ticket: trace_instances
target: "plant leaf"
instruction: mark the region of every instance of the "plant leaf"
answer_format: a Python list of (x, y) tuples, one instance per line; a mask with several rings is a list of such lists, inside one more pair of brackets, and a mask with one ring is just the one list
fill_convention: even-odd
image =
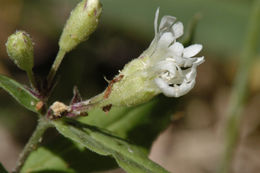
[(38, 110), (36, 109), (36, 105), (40, 100), (34, 96), (26, 89), (20, 84), (14, 80), (5, 76), (1, 75), (0, 76), (0, 87), (4, 89), (6, 91), (18, 102), (23, 106), (28, 109), (34, 112), (38, 113)]
[(75, 173), (86, 172), (103, 171), (119, 167), (117, 164), (112, 158), (99, 155), (89, 150), (85, 149), (85, 147), (80, 145), (80, 146), (68, 139), (59, 134), (59, 135), (54, 137), (56, 138), (50, 143), (37, 149), (37, 150), (31, 153), (25, 164), (22, 169), (21, 173), (26, 173), (30, 172), (39, 173), (50, 173), (54, 172)]
[(0, 164), (0, 173), (8, 173), (1, 163)]
[(158, 173), (163, 172), (168, 172), (158, 165), (147, 158), (146, 154), (143, 153), (142, 149), (136, 146), (131, 144), (107, 131), (102, 130), (96, 127), (84, 124), (74, 120), (67, 119), (63, 121), (62, 120), (53, 122), (56, 128), (61, 134), (70, 139), (101, 155), (105, 155), (106, 156), (110, 155), (115, 158), (119, 165), (128, 172), (154, 172)]
[[(134, 143), (145, 148), (144, 152), (148, 153), (149, 148), (159, 133), (167, 127), (173, 114), (175, 107), (177, 107), (179, 99), (170, 99), (163, 96), (156, 98), (149, 102), (132, 108), (120, 107), (112, 107), (109, 113), (104, 113), (100, 108), (89, 112), (89, 116), (78, 119), (80, 121), (85, 124), (90, 124), (98, 127), (107, 129), (115, 133), (120, 137), (128, 139)], [(99, 155), (84, 148), (83, 149), (73, 143), (68, 139), (60, 136), (55, 136), (55, 140), (48, 140), (48, 144), (45, 144), (44, 147), (40, 147), (41, 152), (36, 151), (31, 154), (25, 164), (23, 172), (29, 172), (29, 170), (33, 172), (40, 172), (50, 170), (63, 171), (69, 168), (67, 172), (73, 171), (76, 172), (89, 172), (109, 170), (117, 167), (117, 165), (112, 158)], [(55, 165), (64, 165), (58, 168)], [(42, 159), (36, 160), (37, 157)], [(124, 165), (124, 162), (120, 163)], [(58, 158), (60, 159), (53, 159)]]
[[(50, 151), (47, 149), (43, 147), (39, 148), (34, 152), (34, 153), (30, 155), (30, 157), (27, 162), (28, 163), (24, 165), (21, 171), (21, 173), (35, 172), (46, 171), (53, 171), (53, 172), (57, 171), (61, 172), (74, 173), (73, 170), (69, 169), (65, 162), (59, 156), (55, 155)], [(44, 170), (42, 169), (43, 167), (44, 169)]]
[(78, 119), (81, 122), (92, 125), (109, 130), (121, 137), (129, 140), (133, 142), (138, 145), (142, 146), (148, 150), (151, 146), (153, 142), (161, 131), (162, 131), (168, 126), (171, 121), (172, 116), (178, 106), (180, 99), (167, 98), (163, 96), (160, 96), (155, 98), (149, 102), (135, 107), (130, 108), (122, 107), (112, 107), (111, 111), (108, 113), (103, 112), (101, 109), (96, 109), (89, 113), (89, 116)]

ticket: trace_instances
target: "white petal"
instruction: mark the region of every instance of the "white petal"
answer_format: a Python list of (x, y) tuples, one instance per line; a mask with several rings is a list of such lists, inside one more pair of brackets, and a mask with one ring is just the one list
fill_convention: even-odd
[(183, 53), (183, 57), (189, 58), (194, 56), (199, 53), (202, 49), (202, 45), (200, 44), (194, 44), (184, 49)]
[(158, 7), (155, 14), (154, 25), (155, 35), (159, 32), (157, 31), (158, 29), (158, 22), (159, 12), (160, 8)]
[(182, 58), (184, 62), (182, 65), (179, 65), (186, 68), (187, 67), (196, 66), (196, 67), (201, 64), (205, 61), (204, 58), (205, 57), (196, 57), (192, 58)]
[(191, 67), (194, 63), (196, 60), (195, 58), (183, 58), (184, 60), (183, 66), (184, 68), (189, 67)]
[(170, 28), (176, 20), (176, 18), (172, 16), (163, 16), (163, 18), (161, 20), (159, 28), (159, 31), (166, 30), (166, 32), (169, 28), (170, 30)]
[(184, 48), (184, 47), (181, 43), (177, 42), (174, 43), (174, 44), (169, 47), (169, 49), (171, 52), (172, 53), (177, 56), (181, 56), (183, 52)]
[(171, 32), (166, 32), (162, 34), (158, 42), (158, 49), (164, 48), (162, 49), (168, 48), (170, 44), (174, 41), (174, 38)]
[(186, 80), (188, 81), (195, 80), (197, 72), (196, 69), (196, 67), (192, 66), (194, 67), (188, 68), (190, 69), (183, 70), (183, 72), (185, 75)]
[(163, 79), (159, 78), (156, 78), (155, 81), (155, 83), (165, 96), (171, 97), (175, 97), (174, 96), (173, 92), (172, 87), (169, 86), (167, 82), (166, 83)]
[(195, 80), (193, 80), (189, 82), (183, 82), (180, 86), (176, 85), (172, 87), (173, 86), (169, 86), (167, 82), (166, 83), (163, 79), (159, 78), (156, 78), (155, 81), (155, 83), (165, 96), (172, 97), (179, 97), (186, 94), (187, 93), (193, 88), (195, 84)]
[(195, 59), (197, 60), (194, 62), (194, 65), (198, 66), (198, 65), (202, 64), (205, 60), (204, 61), (204, 57), (200, 57)]
[(185, 59), (181, 57), (176, 56), (171, 59), (175, 59), (174, 60), (179, 67), (182, 67), (185, 62)]
[(182, 22), (178, 22), (176, 23), (172, 26), (173, 34), (175, 38), (176, 39), (183, 35), (184, 26), (183, 26)]
[(155, 71), (156, 69), (157, 73), (162, 73), (160, 72), (168, 71), (174, 75), (176, 74), (176, 70), (174, 62), (169, 61), (166, 60), (158, 62), (155, 66)]
[(184, 82), (179, 86), (177, 86), (176, 85), (175, 90), (177, 96), (175, 97), (179, 97), (182, 96), (186, 94), (194, 87), (195, 83), (195, 79), (189, 82)]

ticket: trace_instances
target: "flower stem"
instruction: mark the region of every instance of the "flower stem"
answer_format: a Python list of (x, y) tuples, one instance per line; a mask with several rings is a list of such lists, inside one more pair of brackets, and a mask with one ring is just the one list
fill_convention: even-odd
[(35, 90), (37, 87), (34, 74), (33, 73), (32, 69), (31, 69), (27, 71), (26, 71), (29, 81), (31, 85)]
[(228, 118), (226, 128), (226, 140), (224, 157), (222, 161), (222, 164), (220, 168), (220, 173), (226, 173), (230, 172), (232, 160), (237, 143), (239, 139), (239, 129), (240, 125), (243, 106), (247, 95), (248, 79), (250, 68), (253, 62), (257, 49), (259, 41), (260, 35), (260, 0), (256, 0), (253, 4), (249, 22), (249, 26), (247, 35), (244, 48), (242, 52), (240, 65), (238, 73), (235, 80), (231, 96), (230, 105), (228, 112)]
[(46, 130), (50, 127), (51, 127), (51, 123), (44, 117), (41, 117), (39, 120), (38, 124), (35, 130), (27, 143), (24, 148), (21, 154), (20, 155), (15, 168), (13, 172), (14, 173), (19, 173), (21, 171), (22, 167), (24, 164), (27, 158), (32, 151), (36, 149), (38, 145), (41, 141), (43, 135)]
[(58, 69), (66, 53), (64, 50), (60, 49), (51, 68), (49, 73), (47, 79), (49, 85), (52, 85), (52, 83), (57, 71), (58, 71)]

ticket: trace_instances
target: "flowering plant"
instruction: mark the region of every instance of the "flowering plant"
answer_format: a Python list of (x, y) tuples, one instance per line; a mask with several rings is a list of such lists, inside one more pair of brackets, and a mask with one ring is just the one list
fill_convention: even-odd
[[(137, 58), (128, 63), (110, 83), (103, 93), (91, 99), (76, 104), (70, 107), (66, 107), (65, 111), (72, 113), (72, 116), (79, 114), (94, 106), (104, 107), (104, 109), (111, 108), (111, 106), (134, 106), (148, 101), (155, 96), (161, 93), (169, 97), (180, 97), (187, 93), (194, 87), (196, 78), (197, 66), (204, 62), (204, 57), (193, 57), (201, 51), (203, 45), (195, 44), (185, 48), (177, 39), (183, 35), (183, 24), (180, 22), (176, 22), (176, 18), (172, 16), (164, 16), (161, 21), (158, 28), (159, 7), (156, 12), (154, 23), (155, 36), (152, 42), (146, 51), (145, 51)], [(59, 111), (56, 115), (60, 115)]]
[[(183, 24), (180, 22), (176, 22), (176, 18), (171, 16), (164, 16), (158, 27), (159, 9), (157, 9), (154, 22), (155, 36), (147, 50), (142, 53), (139, 57), (127, 63), (123, 69), (109, 83), (106, 89), (100, 94), (85, 101), (83, 101), (77, 89), (74, 89), (74, 95), (69, 105), (57, 101), (49, 105), (48, 100), (54, 87), (56, 73), (65, 55), (79, 44), (87, 39), (94, 31), (97, 27), (102, 9), (99, 0), (82, 0), (75, 8), (72, 12), (65, 26), (59, 42), (59, 51), (50, 71), (44, 82), (40, 83), (35, 78), (32, 70), (33, 66), (33, 44), (28, 34), (22, 31), (17, 32), (10, 36), (6, 44), (8, 53), (10, 57), (18, 67), (27, 72), (32, 87), (25, 87), (17, 82), (5, 76), (0, 75), (0, 86), (8, 92), (21, 104), (26, 108), (38, 114), (39, 119), (39, 123), (36, 129), (18, 160), (17, 165), (14, 172), (40, 171), (33, 168), (36, 163), (31, 161), (38, 152), (47, 154), (44, 148), (39, 148), (34, 152), (47, 128), (54, 127), (62, 135), (75, 143), (93, 151), (98, 154), (107, 156), (110, 155), (117, 161), (118, 165), (128, 172), (167, 172), (167, 171), (147, 158), (142, 146), (137, 146), (129, 142), (124, 138), (130, 138), (129, 133), (141, 126), (145, 126), (148, 121), (150, 125), (156, 121), (169, 120), (170, 115), (169, 111), (174, 103), (169, 98), (166, 105), (164, 98), (151, 99), (161, 93), (169, 97), (179, 97), (189, 92), (195, 85), (197, 66), (204, 62), (204, 57), (194, 57), (202, 50), (202, 45), (195, 44), (185, 48), (177, 39), (183, 35)], [(154, 139), (165, 126), (163, 125), (156, 129), (148, 128), (143, 135), (153, 132), (150, 139)], [(165, 116), (157, 116), (153, 108), (158, 108)], [(80, 118), (76, 120), (71, 118), (90, 114), (88, 117)], [(58, 164), (63, 164), (63, 160), (57, 159)], [(110, 113), (109, 117), (104, 116), (103, 112)], [(152, 140), (150, 140), (146, 149), (150, 147)], [(48, 168), (42, 166), (40, 170), (43, 171)], [(58, 158), (54, 154), (50, 157)], [(116, 107), (109, 112), (112, 107)], [(65, 165), (72, 164), (67, 162)], [(135, 137), (131, 140), (135, 141)]]

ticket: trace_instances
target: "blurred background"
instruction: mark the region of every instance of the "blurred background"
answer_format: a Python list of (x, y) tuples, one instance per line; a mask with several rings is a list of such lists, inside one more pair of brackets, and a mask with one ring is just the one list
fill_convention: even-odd
[[(154, 35), (153, 22), (156, 8), (160, 6), (160, 16), (167, 15), (173, 15), (183, 22), (185, 27), (195, 14), (200, 14), (201, 18), (196, 29), (194, 42), (204, 45), (201, 55), (205, 56), (206, 62), (199, 66), (196, 87), (182, 99), (181, 108), (174, 116), (170, 126), (155, 141), (151, 151), (150, 158), (172, 172), (183, 173), (215, 173), (220, 162), (223, 150), (224, 129), (227, 118), (226, 114), (232, 85), (243, 46), (248, 25), (248, 21), (253, 1), (249, 0), (133, 0), (102, 0), (103, 11), (99, 27), (86, 43), (81, 44), (78, 48), (67, 54), (59, 70), (59, 81), (51, 101), (58, 100), (67, 102), (72, 96), (73, 85), (77, 85), (83, 97), (88, 98), (104, 90), (106, 83), (104, 76), (110, 79), (130, 60), (139, 56), (149, 45)], [(24, 30), (30, 34), (35, 44), (35, 63), (34, 72), (41, 77), (46, 76), (57, 53), (59, 36), (72, 8), (77, 4), (78, 0), (0, 0), (0, 73), (11, 77), (24, 84), (28, 84), (25, 73), (17, 68), (8, 58), (5, 48), (5, 43), (9, 35), (18, 30)], [(232, 172), (237, 173), (253, 173), (260, 172), (260, 87), (260, 56), (259, 51), (250, 71), (249, 88), (249, 96), (243, 111), (240, 138), (232, 164)], [(18, 155), (34, 129), (37, 122), (36, 117), (16, 103), (6, 92), (0, 89), (0, 161), (9, 170), (14, 167)]]

